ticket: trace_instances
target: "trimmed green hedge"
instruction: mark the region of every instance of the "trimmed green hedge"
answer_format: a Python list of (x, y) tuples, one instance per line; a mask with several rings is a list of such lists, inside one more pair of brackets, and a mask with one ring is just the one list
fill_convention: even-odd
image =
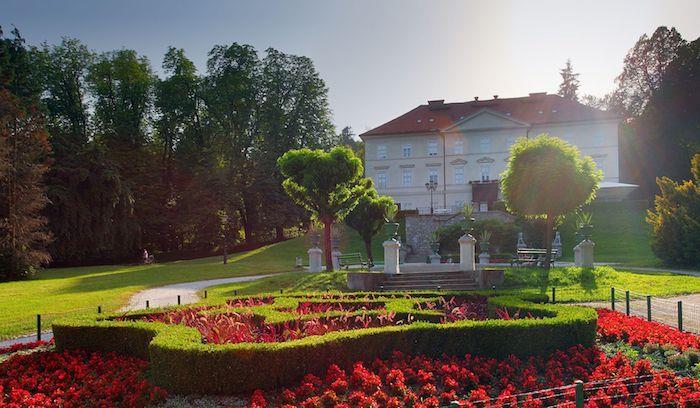
[[(58, 350), (79, 348), (91, 350), (114, 351), (150, 359), (152, 381), (172, 392), (183, 394), (233, 394), (260, 388), (272, 388), (290, 384), (306, 373), (321, 373), (331, 364), (348, 367), (354, 361), (388, 357), (393, 350), (437, 356), (442, 354), (463, 355), (468, 353), (502, 358), (511, 354), (524, 356), (547, 353), (579, 344), (590, 346), (594, 343), (597, 315), (592, 308), (532, 303), (519, 298), (501, 296), (489, 298), (489, 308), (507, 307), (510, 312), (517, 310), (540, 318), (530, 319), (471, 321), (467, 320), (444, 324), (417, 321), (413, 324), (334, 332), (287, 342), (275, 343), (204, 344), (198, 331), (190, 327), (138, 321), (115, 321), (93, 317), (61, 320), (53, 325)], [(424, 293), (424, 297), (383, 299), (387, 309), (402, 315), (410, 313), (419, 320), (435, 320), (435, 311), (417, 311), (414, 304), (450, 294)], [(275, 310), (280, 307), (294, 307), (299, 299), (286, 294), (277, 298), (274, 304), (250, 308), (251, 312), (270, 320), (283, 321), (283, 313)], [(542, 296), (529, 299), (543, 301)], [(320, 301), (334, 301), (330, 299), (316, 299)]]

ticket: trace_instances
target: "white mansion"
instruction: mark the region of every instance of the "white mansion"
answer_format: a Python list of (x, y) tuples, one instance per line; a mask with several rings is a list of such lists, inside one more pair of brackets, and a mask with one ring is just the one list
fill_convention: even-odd
[(544, 93), (531, 93), (528, 97), (481, 99), (460, 103), (446, 103), (442, 100), (431, 101), (359, 136), (365, 143), (365, 175), (372, 178), (379, 193), (392, 196), (404, 211), (417, 209), (422, 213), (430, 210), (431, 194), (426, 185), (429, 181), (437, 184), (433, 194), (432, 205), (436, 212), (449, 212), (471, 201), (477, 211), (487, 211), (492, 203), (498, 200), (498, 177), (505, 169), (510, 147), (518, 137), (532, 137), (544, 133), (559, 137), (578, 147), (582, 154), (591, 156), (605, 176), (598, 196), (622, 196), (635, 186), (619, 183), (618, 152), (618, 117), (611, 113), (595, 109), (561, 97)]

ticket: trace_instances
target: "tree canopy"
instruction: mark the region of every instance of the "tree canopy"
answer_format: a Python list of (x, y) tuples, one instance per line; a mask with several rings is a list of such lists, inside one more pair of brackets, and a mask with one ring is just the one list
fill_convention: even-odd
[(558, 138), (543, 134), (531, 139), (519, 138), (511, 149), (507, 167), (501, 178), (501, 191), (508, 210), (514, 214), (530, 217), (547, 218), (547, 242), (548, 264), (551, 257), (551, 234), (555, 218), (571, 212), (593, 200), (599, 183), (602, 179), (602, 172), (596, 168), (594, 161), (589, 156), (581, 157), (577, 148)]
[(283, 184), (284, 189), (295, 202), (310, 211), (315, 218), (324, 224), (324, 246), (327, 270), (332, 270), (331, 245), (331, 228), (333, 223), (342, 219), (356, 206), (359, 199), (366, 194), (371, 185), (371, 181), (363, 177), (363, 168), (361, 160), (355, 156), (349, 148), (341, 147), (335, 147), (329, 151), (304, 149), (292, 150), (287, 152), (277, 160), (284, 179)]
[(564, 98), (576, 101), (578, 100), (578, 94), (579, 82), (578, 78), (579, 74), (574, 72), (572, 64), (570, 59), (567, 59), (565, 66), (560, 72), (562, 79), (559, 89), (558, 94)]
[(357, 205), (345, 218), (345, 223), (352, 228), (355, 229), (364, 241), (366, 252), (371, 265), (374, 261), (371, 242), (373, 237), (381, 230), (389, 218), (392, 218), (398, 208), (390, 196), (380, 196), (372, 186), (358, 201)]

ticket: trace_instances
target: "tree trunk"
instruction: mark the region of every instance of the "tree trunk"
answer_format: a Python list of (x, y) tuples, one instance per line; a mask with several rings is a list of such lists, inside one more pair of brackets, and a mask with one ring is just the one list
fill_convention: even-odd
[(331, 239), (332, 227), (333, 223), (332, 219), (327, 219), (323, 221), (324, 223), (324, 250), (326, 262), (326, 270), (329, 272), (333, 271), (332, 252), (332, 247)]
[(284, 230), (281, 226), (277, 226), (275, 227), (276, 235), (276, 241), (283, 241), (285, 237), (284, 236)]
[(553, 222), (553, 218), (552, 214), (547, 214), (546, 219), (545, 244), (546, 251), (545, 264), (545, 268), (549, 269), (551, 267), (552, 253), (552, 240)]
[(373, 266), (374, 265), (373, 260), (373, 258), (371, 246), (371, 239), (369, 240), (364, 240), (365, 247), (368, 259), (368, 264), (369, 266)]

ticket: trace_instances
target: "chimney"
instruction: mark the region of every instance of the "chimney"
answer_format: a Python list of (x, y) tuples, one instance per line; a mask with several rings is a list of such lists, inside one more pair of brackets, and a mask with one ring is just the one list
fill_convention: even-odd
[(447, 108), (444, 104), (444, 100), (440, 99), (442, 100), (429, 100), (428, 102), (429, 110), (433, 111), (437, 110), (441, 110)]
[(499, 95), (495, 94), (497, 95), (493, 95), (493, 99), (496, 100), (498, 99)]
[(532, 98), (538, 98), (546, 96), (547, 92), (537, 92), (535, 93), (529, 93), (529, 96)]
[(475, 96), (474, 99), (475, 102), (478, 102), (479, 98), (478, 96)]

